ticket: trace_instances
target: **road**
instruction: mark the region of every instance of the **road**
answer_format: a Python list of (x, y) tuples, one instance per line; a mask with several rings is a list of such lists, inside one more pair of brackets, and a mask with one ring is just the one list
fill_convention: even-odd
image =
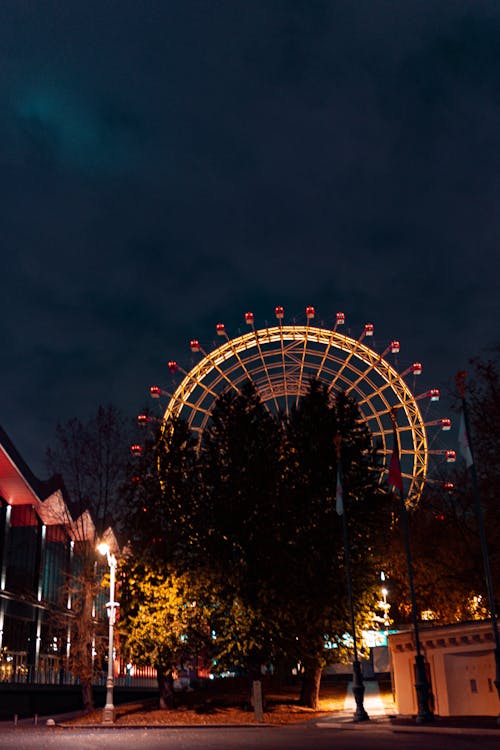
[(500, 733), (496, 735), (446, 734), (433, 732), (427, 728), (417, 732), (392, 731), (382, 727), (352, 727), (344, 729), (325, 727), (310, 724), (306, 726), (271, 727), (178, 729), (79, 729), (75, 730), (41, 727), (0, 729), (0, 747), (4, 750), (95, 750), (138, 750), (246, 750), (252, 748), (259, 750), (352, 750), (432, 750), (476, 750), (478, 740), (481, 744), (481, 750), (498, 750)]

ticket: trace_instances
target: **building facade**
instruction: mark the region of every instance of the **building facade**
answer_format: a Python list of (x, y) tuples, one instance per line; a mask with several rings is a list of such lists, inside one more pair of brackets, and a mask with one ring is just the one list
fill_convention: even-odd
[[(431, 691), (432, 709), (438, 716), (497, 716), (500, 712), (500, 702), (494, 682), (495, 678), (494, 636), (491, 622), (474, 621), (443, 626), (426, 627), (421, 629), (421, 639)], [(418, 711), (415, 687), (415, 647), (413, 631), (402, 631), (388, 636), (396, 703), (399, 715), (415, 715)]]
[[(34, 476), (4, 431), (0, 427), (0, 681), (53, 683), (71, 681), (70, 666), (72, 634), (74, 623), (71, 580), (76, 580), (83, 553), (93, 555), (97, 538), (96, 529), (88, 510), (75, 519), (71, 515), (63, 488), (53, 481), (42, 482)], [(93, 614), (97, 623), (105, 620), (106, 591), (102, 589), (95, 599)], [(107, 564), (95, 554), (95, 573), (98, 580), (107, 570)], [(108, 529), (103, 536), (110, 547), (118, 549), (112, 529)]]

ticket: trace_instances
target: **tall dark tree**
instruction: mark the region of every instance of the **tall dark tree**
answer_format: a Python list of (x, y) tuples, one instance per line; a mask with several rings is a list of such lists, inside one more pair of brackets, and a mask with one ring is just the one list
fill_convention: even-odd
[[(343, 634), (349, 630), (349, 607), (344, 566), (344, 551), (341, 521), (335, 509), (337, 474), (336, 438), (340, 435), (341, 447), (343, 497), (349, 525), (350, 550), (354, 596), (357, 612), (360, 618), (367, 614), (366, 606), (371, 585), (370, 571), (379, 565), (377, 557), (390, 521), (390, 510), (388, 496), (379, 489), (380, 471), (369, 431), (362, 423), (358, 408), (353, 400), (341, 392), (332, 398), (326, 386), (312, 380), (308, 391), (286, 421), (285, 451), (283, 455), (284, 475), (282, 506), (286, 506), (282, 535), (284, 543), (279, 552), (281, 579), (275, 590), (282, 595), (281, 607), (288, 620), (285, 630), (292, 636), (288, 645), (290, 652), (294, 646), (304, 669), (303, 702), (314, 708), (317, 703), (321, 672), (330, 654), (325, 648), (325, 639), (339, 643)], [(287, 606), (287, 602), (295, 602), (295, 607)]]
[(122, 565), (122, 577), (120, 631), (125, 652), (135, 663), (153, 666), (157, 673), (160, 708), (174, 709), (173, 675), (178, 665), (187, 665), (201, 649), (207, 654), (212, 641), (210, 618), (218, 603), (213, 593), (212, 577), (201, 553), (200, 538), (200, 486), (197, 462), (196, 441), (187, 424), (178, 418), (163, 424), (151, 423), (141, 452), (130, 467), (129, 481), (123, 492), (127, 508), (128, 554)]
[[(455, 469), (439, 483), (429, 485), (418, 506), (410, 515), (411, 539), (417, 604), (420, 610), (442, 624), (487, 616), (487, 594), (473, 488), (470, 473), (459, 450)], [(500, 433), (498, 429), (500, 418), (500, 348), (496, 347), (489, 358), (478, 358), (471, 361), (468, 373), (466, 394), (471, 426), (471, 438), (483, 510), (496, 606), (500, 606), (500, 516), (498, 501), (500, 489)], [(410, 610), (405, 579), (404, 553), (397, 532), (389, 549), (387, 568), (392, 576), (391, 591), (394, 601), (393, 613), (399, 622), (405, 620)], [(451, 493), (444, 487), (444, 479), (452, 481), (454, 488)], [(457, 399), (457, 422), (460, 418), (460, 404)]]
[(98, 625), (94, 615), (94, 606), (100, 583), (96, 576), (96, 546), (101, 535), (110, 524), (118, 532), (123, 516), (121, 489), (125, 481), (129, 451), (130, 431), (126, 420), (116, 408), (99, 406), (95, 416), (85, 422), (75, 418), (57, 425), (54, 443), (46, 451), (46, 466), (51, 473), (59, 476), (67, 494), (67, 502), (72, 517), (62, 516), (59, 523), (69, 526), (75, 544), (71, 568), (67, 575), (64, 600), (71, 601), (71, 612), (53, 613), (54, 621), (62, 624), (69, 615), (71, 627), (71, 658), (68, 666), (81, 683), (84, 710), (90, 711), (94, 705), (92, 688), (94, 665), (93, 653), (99, 642), (96, 629)]
[(128, 540), (135, 558), (152, 562), (176, 564), (179, 569), (184, 569), (199, 549), (197, 538), (200, 532), (199, 526), (193, 523), (200, 518), (200, 486), (197, 463), (196, 440), (184, 420), (174, 419), (165, 425), (154, 425), (144, 441), (143, 451), (130, 467), (129, 482), (122, 492), (127, 510), (127, 522)]
[(114, 405), (99, 406), (95, 415), (85, 422), (75, 417), (57, 425), (53, 443), (46, 450), (46, 465), (49, 472), (61, 476), (69, 496), (69, 500), (73, 516), (79, 516), (87, 509), (91, 514), (99, 533), (111, 523), (119, 525), (123, 516), (123, 506), (121, 500), (121, 490), (126, 478), (131, 430), (129, 422)]
[(230, 664), (247, 668), (254, 672), (273, 657), (276, 644), (276, 620), (273, 616), (273, 592), (269, 583), (269, 572), (275, 563), (276, 520), (280, 464), (279, 460), (282, 436), (279, 423), (267, 410), (251, 382), (246, 382), (239, 393), (228, 391), (219, 398), (213, 411), (210, 424), (203, 436), (200, 452), (200, 472), (203, 488), (199, 522), (201, 546), (212, 574), (218, 581), (222, 598), (216, 613), (220, 620), (220, 635), (216, 645), (219, 665)]

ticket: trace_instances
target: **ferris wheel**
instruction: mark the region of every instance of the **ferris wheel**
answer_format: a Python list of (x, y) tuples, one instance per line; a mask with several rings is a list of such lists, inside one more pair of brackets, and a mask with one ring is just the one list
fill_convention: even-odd
[[(417, 504), (426, 481), (431, 457), (439, 455), (444, 462), (454, 462), (455, 451), (432, 448), (434, 441), (428, 434), (429, 429), (449, 430), (452, 422), (446, 418), (428, 418), (429, 407), (439, 399), (439, 390), (433, 389), (414, 395), (414, 383), (422, 371), (422, 365), (417, 361), (400, 373), (389, 360), (399, 353), (400, 343), (393, 339), (380, 354), (365, 343), (373, 337), (374, 326), (366, 323), (357, 339), (339, 332), (345, 322), (345, 313), (337, 313), (333, 329), (314, 326), (315, 310), (310, 306), (305, 308), (305, 324), (285, 325), (283, 306), (275, 307), (276, 325), (256, 329), (253, 312), (245, 313), (244, 320), (250, 331), (234, 338), (229, 338), (224, 323), (216, 324), (216, 334), (223, 339), (222, 344), (207, 352), (196, 338), (190, 341), (190, 350), (200, 360), (188, 371), (172, 360), (167, 364), (174, 378), (181, 378), (176, 388), (169, 392), (157, 386), (150, 387), (150, 395), (156, 399), (165, 397), (169, 400), (163, 414), (163, 421), (176, 417), (185, 419), (195, 434), (201, 436), (209, 421), (216, 399), (225, 391), (239, 392), (244, 382), (251, 379), (265, 405), (271, 412), (288, 414), (306, 392), (311, 378), (315, 378), (326, 385), (331, 394), (342, 391), (354, 398), (387, 469), (393, 448), (394, 424), (396, 420), (400, 454), (401, 468), (408, 503)], [(147, 418), (141, 414), (139, 421)]]

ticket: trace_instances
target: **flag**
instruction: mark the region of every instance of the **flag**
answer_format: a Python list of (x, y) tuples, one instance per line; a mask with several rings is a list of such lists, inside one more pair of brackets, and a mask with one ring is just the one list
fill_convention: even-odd
[(459, 429), (458, 441), (461, 453), (465, 460), (466, 466), (468, 469), (473, 463), (473, 459), (470, 447), (469, 437), (467, 431), (464, 414), (462, 411)]
[(339, 516), (343, 515), (344, 510), (343, 499), (343, 491), (341, 477), (341, 472), (340, 465), (338, 465), (337, 470), (336, 498), (336, 511)]
[(394, 428), (393, 435), (393, 450), (389, 466), (388, 479), (388, 484), (402, 493), (403, 493), (403, 483), (400, 463), (398, 442), (396, 430)]

